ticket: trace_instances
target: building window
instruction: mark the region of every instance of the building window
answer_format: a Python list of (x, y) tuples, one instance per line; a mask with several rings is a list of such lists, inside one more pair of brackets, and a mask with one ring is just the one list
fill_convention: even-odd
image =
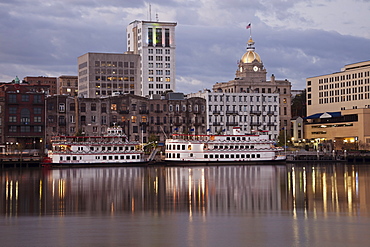
[(34, 103), (41, 103), (41, 95), (34, 95)]
[(29, 102), (29, 95), (27, 95), (23, 94), (21, 97), (22, 102)]
[(13, 94), (9, 94), (8, 101), (8, 103), (17, 103), (17, 97), (16, 96), (18, 95)]
[(81, 103), (81, 112), (86, 112), (86, 104), (85, 103)]
[(34, 116), (34, 123), (41, 123), (41, 116)]
[(65, 112), (65, 104), (64, 103), (60, 103), (59, 106), (59, 112)]

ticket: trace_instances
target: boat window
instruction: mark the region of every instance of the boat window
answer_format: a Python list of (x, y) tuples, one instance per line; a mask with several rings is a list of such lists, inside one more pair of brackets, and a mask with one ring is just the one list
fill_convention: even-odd
[(237, 140), (240, 141), (240, 137), (237, 137)]
[(193, 157), (193, 153), (190, 153), (190, 157)]
[(124, 160), (124, 156), (120, 156), (121, 161), (123, 158)]
[(243, 149), (244, 147), (245, 146), (240, 146), (240, 149)]
[(235, 158), (240, 158), (240, 155), (238, 154), (234, 155), (237, 157)]
[(114, 159), (117, 160), (118, 160), (118, 156), (115, 156)]
[(257, 154), (257, 158), (260, 158), (260, 154)]
[(224, 158), (224, 155), (222, 154), (221, 153), (220, 158)]
[(209, 157), (212, 158), (213, 158), (213, 155), (211, 153)]
[(119, 147), (119, 151), (122, 151), (123, 149), (123, 147)]
[(73, 160), (77, 160), (77, 157), (75, 156), (72, 157)]
[(188, 150), (192, 150), (192, 149), (191, 145), (188, 145)]
[(223, 146), (220, 146), (220, 149), (223, 149)]
[(214, 149), (218, 149), (218, 146), (214, 146)]
[(63, 159), (62, 155), (60, 158), (61, 162)]
[(217, 154), (216, 153), (215, 158), (219, 158), (219, 155)]
[(255, 158), (255, 154), (252, 154), (251, 157), (254, 158)]
[(111, 151), (111, 147), (108, 147), (108, 151)]
[(172, 158), (175, 158), (175, 155), (177, 154), (173, 153), (172, 156)]
[(182, 145), (182, 150), (185, 150), (185, 145)]
[(240, 146), (235, 146), (235, 149), (238, 149), (239, 147)]
[(232, 154), (231, 153), (230, 158), (234, 158), (234, 154)]
[(241, 158), (245, 158), (245, 155), (243, 154), (241, 154)]
[(131, 150), (134, 150), (134, 147), (132, 145)]
[(90, 147), (90, 150), (93, 151), (94, 151), (94, 147)]
[(109, 160), (112, 160), (114, 158), (111, 156), (109, 156)]
[(244, 137), (242, 137), (242, 140), (245, 141), (247, 139)]
[(252, 144), (251, 149), (254, 149), (254, 146)]
[(103, 156), (103, 160), (106, 160), (107, 158), (107, 156)]
[(114, 147), (114, 151), (117, 151), (117, 147)]
[(206, 154), (205, 153), (204, 158), (208, 158), (208, 155)]
[(70, 156), (67, 156), (67, 160), (70, 160)]
[(226, 153), (225, 158), (229, 158), (229, 155), (227, 154)]
[(102, 147), (102, 151), (105, 151), (105, 147)]
[(247, 149), (249, 149), (249, 146), (244, 147)]
[(232, 137), (232, 140), (235, 141), (235, 137)]
[(177, 158), (180, 158), (180, 153), (177, 153)]
[(130, 159), (130, 156), (128, 155), (127, 154), (126, 159)]
[(230, 145), (230, 149), (233, 149), (235, 147), (231, 146)]
[(180, 150), (181, 149), (179, 144), (178, 146), (177, 144), (177, 149), (175, 150)]
[(226, 140), (230, 140), (230, 137), (227, 137)]
[(250, 158), (250, 154), (248, 154), (247, 153), (246, 158)]

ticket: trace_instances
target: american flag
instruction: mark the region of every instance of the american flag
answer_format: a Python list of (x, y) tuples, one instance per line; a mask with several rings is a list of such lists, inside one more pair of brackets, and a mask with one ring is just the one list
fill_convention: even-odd
[(250, 23), (246, 26), (246, 30), (247, 29), (251, 28), (251, 23)]

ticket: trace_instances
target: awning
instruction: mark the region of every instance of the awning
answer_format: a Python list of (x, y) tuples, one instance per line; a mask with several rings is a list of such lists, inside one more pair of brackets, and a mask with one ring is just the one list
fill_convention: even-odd
[(324, 113), (318, 113), (305, 117), (305, 119), (311, 119), (328, 118), (337, 117), (341, 117), (341, 112), (326, 112)]

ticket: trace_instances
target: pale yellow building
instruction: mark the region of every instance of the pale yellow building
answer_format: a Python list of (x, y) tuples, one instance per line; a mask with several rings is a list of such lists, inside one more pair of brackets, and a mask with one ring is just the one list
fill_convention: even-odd
[(370, 149), (370, 61), (366, 61), (347, 65), (339, 72), (331, 74), (307, 78), (307, 119), (308, 123), (305, 126), (305, 140), (316, 144), (316, 148), (334, 149)]

